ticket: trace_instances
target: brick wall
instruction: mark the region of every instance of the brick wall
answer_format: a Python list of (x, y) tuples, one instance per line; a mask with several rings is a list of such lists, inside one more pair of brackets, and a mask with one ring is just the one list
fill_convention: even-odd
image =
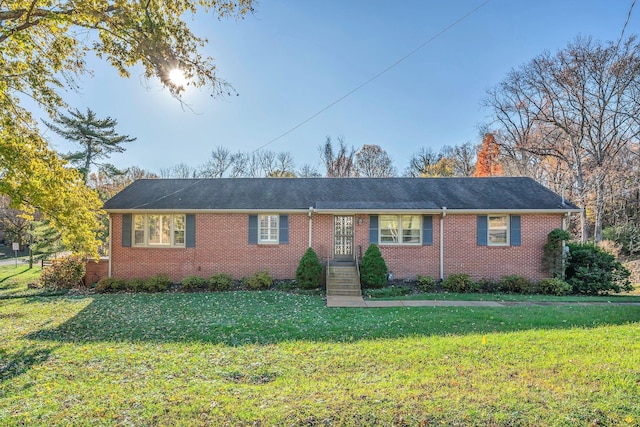
[(562, 215), (521, 215), (521, 233), (522, 245), (515, 247), (477, 246), (476, 233), (477, 215), (447, 215), (444, 222), (445, 243), (444, 248), (444, 272), (445, 276), (456, 273), (467, 273), (475, 279), (498, 279), (505, 275), (518, 274), (536, 281), (548, 276), (541, 271), (541, 260), (548, 233), (555, 228), (562, 228)]
[[(282, 245), (248, 245), (248, 214), (196, 214), (196, 248), (149, 248), (121, 247), (122, 214), (112, 214), (112, 276), (120, 278), (147, 277), (157, 273), (165, 273), (176, 281), (192, 274), (207, 277), (218, 272), (229, 273), (238, 279), (265, 269), (276, 279), (289, 279), (294, 277), (298, 263), (308, 246), (309, 238), (309, 220), (306, 214), (289, 214), (289, 243)], [(476, 215), (449, 215), (444, 220), (444, 232), (445, 276), (454, 273), (467, 273), (476, 278), (499, 278), (508, 274), (520, 274), (536, 280), (545, 276), (539, 271), (542, 249), (549, 231), (561, 226), (562, 215), (522, 215), (522, 247), (480, 247), (476, 245)], [(429, 246), (399, 246), (381, 245), (380, 249), (389, 268), (397, 279), (413, 279), (419, 274), (439, 278), (439, 215), (433, 215), (433, 244)], [(322, 261), (333, 256), (333, 215), (315, 214), (312, 220), (312, 246)], [(369, 215), (354, 215), (354, 249), (357, 255), (364, 253), (369, 245)]]
[(266, 270), (275, 278), (293, 278), (299, 261), (308, 246), (308, 221), (307, 214), (289, 215), (289, 243), (280, 245), (248, 245), (248, 214), (196, 214), (196, 244), (194, 248), (156, 248), (122, 247), (121, 236), (122, 215), (114, 214), (112, 218), (112, 276), (120, 278), (146, 277), (162, 272), (176, 281), (193, 274), (205, 277), (221, 272), (230, 274), (236, 278), (241, 278), (259, 271)]
[(108, 277), (108, 259), (104, 258), (98, 260), (92, 259), (87, 260), (86, 265), (86, 270), (84, 280), (84, 284), (88, 287), (97, 282), (103, 278)]

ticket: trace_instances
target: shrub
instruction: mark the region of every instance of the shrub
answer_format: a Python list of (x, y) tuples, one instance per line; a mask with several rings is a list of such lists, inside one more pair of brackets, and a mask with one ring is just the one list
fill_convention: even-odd
[(559, 278), (546, 278), (548, 279), (543, 279), (538, 282), (538, 288), (540, 293), (551, 295), (568, 295), (572, 290), (572, 286), (563, 280)]
[(134, 278), (129, 280), (126, 282), (126, 289), (132, 292), (143, 292), (147, 290), (146, 281), (143, 279), (138, 278)]
[(261, 290), (268, 289), (272, 286), (273, 282), (272, 278), (266, 270), (261, 272), (257, 272), (250, 276), (244, 278), (242, 283), (247, 289), (252, 290)]
[(234, 288), (235, 282), (231, 275), (224, 273), (217, 273), (209, 278), (209, 290), (214, 291), (226, 291), (230, 290)]
[(468, 274), (451, 274), (443, 281), (441, 285), (444, 290), (450, 292), (457, 292), (462, 293), (473, 292), (478, 289), (477, 285)]
[(401, 285), (399, 286), (391, 285), (391, 286), (375, 289), (369, 289), (365, 291), (366, 295), (371, 298), (384, 298), (407, 295), (412, 293), (413, 291), (410, 287)]
[(94, 290), (99, 293), (114, 292), (121, 290), (126, 289), (126, 283), (124, 280), (115, 278), (103, 278), (98, 281)]
[(188, 291), (205, 289), (208, 285), (208, 281), (206, 279), (196, 275), (191, 275), (186, 277), (181, 281), (181, 285), (182, 289)]
[(310, 289), (319, 287), (321, 280), (323, 268), (314, 250), (310, 246), (301, 259), (297, 268), (295, 278), (296, 278), (296, 282), (301, 288)]
[(502, 278), (499, 284), (499, 291), (507, 293), (513, 293), (528, 294), (535, 293), (535, 288), (531, 282), (525, 277), (517, 275), (510, 275)]
[(496, 281), (491, 279), (484, 278), (479, 280), (476, 284), (478, 291), (488, 293), (494, 293), (499, 291), (500, 287), (500, 283)]
[(83, 278), (85, 274), (85, 263), (80, 257), (74, 256), (68, 256), (55, 261), (52, 265), (45, 267), (42, 271), (38, 285), (44, 288), (51, 289), (66, 289), (77, 288), (83, 286)]
[(544, 272), (548, 273), (554, 277), (561, 277), (562, 279), (566, 265), (563, 261), (564, 256), (562, 242), (570, 240), (570, 235), (567, 231), (560, 229), (554, 229), (548, 234), (546, 243), (543, 249), (542, 268)]
[(162, 292), (167, 291), (171, 283), (171, 281), (167, 275), (163, 274), (157, 274), (152, 276), (145, 280), (145, 290), (148, 292)]
[(361, 280), (366, 287), (375, 288), (383, 287), (387, 282), (387, 266), (377, 245), (371, 244), (367, 249), (362, 259), (361, 270)]
[(434, 291), (436, 287), (436, 283), (435, 279), (430, 276), (426, 276), (418, 275), (418, 285), (419, 289), (423, 292), (432, 292)]
[(592, 244), (569, 244), (570, 254), (566, 272), (566, 280), (572, 287), (573, 292), (592, 295), (606, 294), (610, 291), (616, 292), (631, 291), (633, 287), (630, 282), (629, 278), (631, 274), (630, 271), (617, 261), (613, 255)]

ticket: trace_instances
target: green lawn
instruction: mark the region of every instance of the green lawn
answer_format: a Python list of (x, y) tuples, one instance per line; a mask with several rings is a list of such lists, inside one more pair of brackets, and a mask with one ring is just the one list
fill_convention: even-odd
[(490, 308), (432, 307), (368, 309), (327, 309), (321, 297), (280, 292), (239, 292), (233, 293), (29, 296), (0, 298), (0, 425), (256, 425), (261, 426), (354, 425), (477, 425), (640, 426), (640, 306), (540, 306)]
[(605, 296), (570, 295), (566, 296), (544, 295), (499, 294), (475, 293), (430, 292), (432, 293), (417, 293), (401, 296), (378, 298), (368, 298), (372, 300), (435, 300), (442, 301), (446, 300), (467, 301), (501, 301), (538, 302), (621, 302), (635, 302), (640, 303), (640, 295), (636, 293), (629, 293), (613, 294)]

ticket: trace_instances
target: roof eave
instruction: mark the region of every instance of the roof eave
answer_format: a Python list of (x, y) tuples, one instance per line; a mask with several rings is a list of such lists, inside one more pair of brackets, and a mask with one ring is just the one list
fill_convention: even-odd
[[(140, 209), (131, 208), (127, 209), (104, 209), (106, 212), (118, 214), (123, 213), (212, 213), (216, 214), (229, 213), (262, 213), (266, 212), (279, 213), (308, 213), (311, 209), (271, 209), (267, 208), (259, 209), (157, 209)], [(447, 214), (473, 214), (494, 213), (517, 214), (557, 214), (580, 213), (582, 209), (571, 208), (549, 209), (462, 209), (446, 208)], [(443, 212), (443, 209), (312, 209), (312, 213), (325, 214), (339, 214), (343, 215), (356, 214), (400, 214), (407, 213), (432, 214), (439, 214)]]

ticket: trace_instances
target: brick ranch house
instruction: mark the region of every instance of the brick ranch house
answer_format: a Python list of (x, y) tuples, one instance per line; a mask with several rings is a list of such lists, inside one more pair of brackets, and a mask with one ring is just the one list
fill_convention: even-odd
[(243, 178), (199, 179), (145, 179), (136, 181), (104, 204), (110, 219), (110, 254), (108, 276), (126, 279), (164, 273), (177, 282), (189, 275), (209, 276), (220, 271), (239, 279), (265, 269), (276, 279), (293, 279), (300, 259), (308, 247), (312, 247), (323, 261), (360, 258), (370, 243), (378, 244), (387, 265), (396, 279), (414, 279), (419, 274), (442, 279), (453, 273), (469, 273), (474, 279), (497, 278), (515, 273), (536, 280), (547, 276), (541, 270), (542, 251), (549, 231), (564, 226), (565, 218), (580, 209), (531, 179), (519, 177), (495, 177), (491, 178)]

